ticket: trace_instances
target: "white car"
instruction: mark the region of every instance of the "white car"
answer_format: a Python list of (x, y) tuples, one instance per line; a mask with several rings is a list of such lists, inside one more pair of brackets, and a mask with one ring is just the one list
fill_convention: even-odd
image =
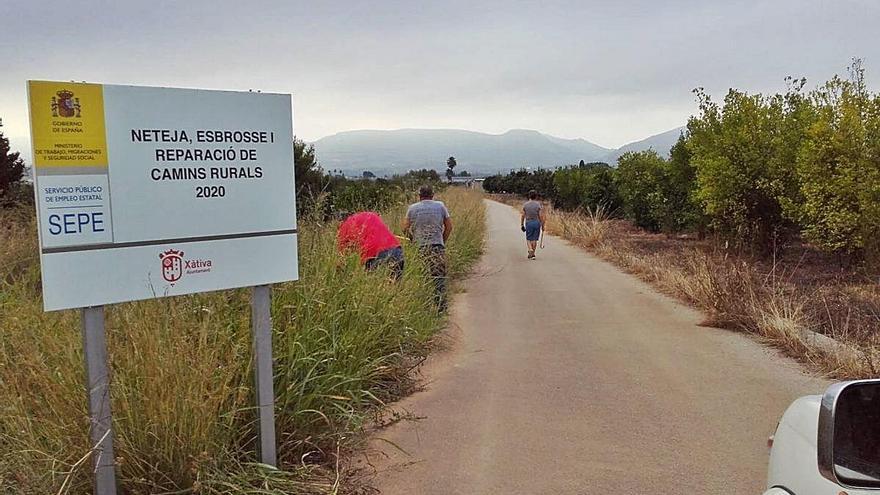
[(878, 495), (880, 491), (880, 380), (860, 380), (833, 384), (828, 388), (823, 396), (805, 396), (794, 401), (785, 412), (769, 442), (771, 446), (766, 495)]

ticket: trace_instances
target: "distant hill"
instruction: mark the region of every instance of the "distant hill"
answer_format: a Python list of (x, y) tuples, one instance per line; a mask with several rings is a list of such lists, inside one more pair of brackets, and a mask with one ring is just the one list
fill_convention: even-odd
[(466, 170), (472, 173), (491, 173), (512, 168), (544, 166), (548, 167), (577, 162), (582, 159), (588, 161), (598, 159), (612, 151), (582, 139), (568, 140), (545, 135), (533, 130), (513, 130), (497, 135), (461, 130), (429, 129), (403, 129), (388, 131), (363, 130), (343, 132), (320, 139), (314, 143), (320, 165), (327, 170), (338, 169), (355, 172), (368, 169), (380, 175), (404, 172), (411, 169), (445, 169), (446, 158), (455, 156), (458, 164), (457, 171)]
[(627, 144), (607, 154), (602, 160), (615, 166), (618, 158), (625, 153), (631, 151), (641, 151), (649, 149), (653, 149), (658, 152), (661, 156), (668, 157), (671, 148), (677, 141), (681, 133), (685, 131), (687, 127), (680, 127), (655, 135), (651, 136), (645, 139)]
[[(515, 129), (499, 135), (452, 129), (402, 129), (398, 130), (360, 130), (343, 132), (322, 138), (314, 142), (319, 163), (326, 170), (339, 170), (359, 174), (367, 169), (378, 175), (391, 175), (421, 168), (444, 170), (447, 157), (455, 155), (458, 165), (456, 171), (466, 170), (473, 174), (485, 174), (525, 167), (542, 167), (549, 168), (586, 161), (607, 161), (612, 155), (616, 163), (616, 150), (605, 148), (583, 139), (563, 139), (531, 130)], [(676, 129), (640, 142), (629, 144), (625, 148), (645, 143), (666, 154), (679, 135)], [(675, 134), (667, 146), (663, 136), (671, 133)]]

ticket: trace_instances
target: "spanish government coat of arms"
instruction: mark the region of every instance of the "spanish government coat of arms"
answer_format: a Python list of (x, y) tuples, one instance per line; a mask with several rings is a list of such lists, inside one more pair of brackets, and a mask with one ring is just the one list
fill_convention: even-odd
[(79, 98), (74, 98), (74, 92), (67, 90), (62, 90), (55, 93), (58, 95), (51, 98), (51, 108), (53, 117), (74, 118), (72, 117), (80, 118), (81, 108)]

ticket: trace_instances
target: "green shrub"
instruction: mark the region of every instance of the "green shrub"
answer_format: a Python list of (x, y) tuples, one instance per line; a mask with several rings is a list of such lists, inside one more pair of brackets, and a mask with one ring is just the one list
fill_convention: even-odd
[(695, 199), (696, 187), (696, 171), (691, 161), (691, 154), (686, 136), (682, 134), (670, 151), (670, 158), (664, 162), (662, 180), (660, 184), (663, 201), (659, 206), (655, 214), (661, 231), (669, 233), (674, 233), (693, 230), (703, 231), (705, 226), (705, 217), (701, 208)]
[(797, 174), (801, 183), (802, 202), (799, 211), (805, 237), (823, 250), (848, 254), (862, 254), (866, 248), (875, 249), (878, 245), (874, 242), (880, 234), (880, 95), (870, 95), (866, 88), (860, 63), (853, 64), (850, 81), (836, 77), (813, 93), (813, 101), (818, 113), (814, 123), (807, 129), (805, 142), (798, 153)]
[(579, 208), (594, 209), (601, 206), (608, 211), (615, 211), (621, 206), (621, 202), (616, 181), (616, 170), (604, 163), (592, 163), (558, 169), (554, 172), (554, 183), (556, 191), (556, 196), (552, 198), (555, 207), (572, 210)]
[(617, 181), (623, 204), (623, 213), (637, 225), (648, 230), (658, 231), (660, 226), (660, 213), (666, 201), (662, 185), (665, 178), (665, 160), (652, 150), (637, 152), (627, 152), (618, 159)]
[(352, 181), (348, 180), (337, 182), (333, 187), (331, 196), (333, 210), (349, 212), (360, 211), (379, 211), (387, 209), (394, 205), (403, 201), (405, 192), (399, 187), (386, 180), (379, 179), (374, 181), (366, 180)]
[(547, 169), (540, 169), (533, 171), (523, 169), (512, 172), (506, 175), (495, 175), (487, 178), (483, 184), (483, 189), (488, 192), (493, 193), (510, 193), (522, 195), (526, 195), (530, 190), (535, 190), (542, 198), (551, 199), (555, 197), (556, 191), (554, 180), (554, 172)]
[(795, 86), (787, 95), (751, 95), (731, 89), (720, 106), (701, 90), (697, 91), (700, 115), (689, 120), (688, 127), (691, 162), (696, 170), (697, 186), (695, 197), (699, 200), (715, 232), (740, 245), (770, 250), (780, 236), (785, 237), (795, 230), (784, 205), (798, 203), (799, 184), (793, 168), (798, 149), (803, 141), (809, 113), (806, 101)]

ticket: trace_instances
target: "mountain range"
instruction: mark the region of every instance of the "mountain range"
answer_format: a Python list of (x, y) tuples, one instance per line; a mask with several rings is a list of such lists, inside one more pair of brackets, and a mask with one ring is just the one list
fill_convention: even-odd
[(458, 171), (466, 170), (472, 174), (487, 174), (507, 171), (524, 167), (549, 168), (577, 163), (581, 160), (587, 162), (602, 161), (615, 165), (618, 157), (626, 151), (637, 151), (652, 148), (665, 156), (684, 128), (677, 128), (615, 149), (605, 148), (584, 139), (564, 139), (531, 130), (516, 129), (497, 135), (463, 130), (445, 129), (358, 130), (342, 132), (322, 138), (314, 142), (319, 163), (326, 170), (336, 170), (358, 174), (368, 170), (379, 176), (403, 173), (409, 170), (426, 168), (441, 171), (446, 169), (446, 159), (450, 156), (456, 157)]

